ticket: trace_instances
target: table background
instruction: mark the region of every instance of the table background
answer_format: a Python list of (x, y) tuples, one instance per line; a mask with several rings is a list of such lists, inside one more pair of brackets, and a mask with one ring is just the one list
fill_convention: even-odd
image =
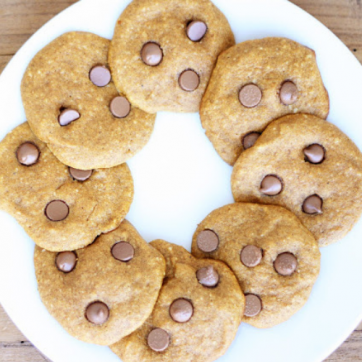
[[(0, 0), (0, 73), (16, 52), (36, 30), (58, 13), (75, 2), (75, 0)], [(294, 3), (307, 11), (318, 19), (328, 27), (345, 43), (362, 63), (362, 0), (290, 0)], [(14, 325), (0, 306), (0, 362), (41, 362), (49, 361), (34, 348)], [(360, 325), (343, 345), (324, 362), (353, 362), (362, 361), (362, 322)]]

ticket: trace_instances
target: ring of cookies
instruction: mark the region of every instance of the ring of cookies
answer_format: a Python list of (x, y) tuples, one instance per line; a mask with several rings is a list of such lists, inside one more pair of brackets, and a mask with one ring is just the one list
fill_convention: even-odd
[[(40, 297), (50, 313), (70, 335), (82, 341), (107, 346), (125, 362), (185, 362), (212, 362), (224, 354), (235, 338), (241, 322), (259, 328), (270, 328), (291, 318), (307, 301), (320, 272), (320, 248), (336, 242), (349, 232), (362, 215), (362, 154), (350, 139), (326, 119), (329, 112), (329, 97), (318, 68), (315, 51), (286, 38), (264, 38), (237, 44), (227, 19), (209, 0), (133, 0), (119, 18), (111, 41), (90, 33), (72, 32), (63, 34), (40, 51), (29, 64), (22, 81), (21, 90), (27, 121), (10, 132), (0, 144), (0, 207), (14, 217), (36, 243), (34, 262)], [(190, 253), (180, 246), (161, 240), (146, 243), (126, 218), (133, 199), (133, 179), (126, 163), (145, 146), (151, 136), (158, 111), (200, 112), (202, 125), (219, 156), (233, 167), (231, 183), (235, 203), (211, 211), (195, 230)]]

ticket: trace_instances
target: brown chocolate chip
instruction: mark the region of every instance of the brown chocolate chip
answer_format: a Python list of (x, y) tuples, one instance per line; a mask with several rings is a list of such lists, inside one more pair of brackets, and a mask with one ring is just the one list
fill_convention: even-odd
[(80, 114), (78, 111), (71, 109), (65, 109), (63, 110), (62, 110), (58, 118), (58, 121), (61, 126), (66, 126), (73, 122), (74, 121), (78, 120), (80, 118)]
[(322, 214), (323, 203), (323, 199), (318, 195), (317, 194), (307, 197), (303, 203), (302, 209), (304, 213), (309, 214)]
[(111, 250), (112, 256), (116, 259), (123, 262), (127, 262), (134, 258), (134, 248), (131, 244), (127, 242), (122, 241), (113, 245), (112, 249)]
[(249, 317), (254, 317), (258, 315), (261, 312), (262, 308), (262, 303), (261, 298), (256, 295), (252, 294), (248, 294), (246, 295), (245, 296), (245, 307), (244, 316)]
[(30, 142), (25, 142), (19, 146), (16, 152), (16, 156), (19, 163), (26, 166), (31, 166), (37, 163), (38, 160), (40, 155), (40, 151), (38, 147), (34, 144)]
[(92, 303), (87, 307), (86, 312), (86, 319), (91, 323), (97, 325), (101, 325), (105, 323), (109, 318), (109, 310), (108, 306), (104, 303), (99, 301), (97, 302)]
[(253, 132), (244, 136), (242, 142), (243, 146), (245, 150), (251, 148), (255, 143), (260, 136), (261, 134), (257, 132)]
[(189, 321), (192, 317), (194, 311), (192, 303), (185, 299), (181, 298), (176, 300), (171, 304), (169, 311), (169, 313), (172, 319), (176, 322), (181, 323), (185, 323)]
[(196, 276), (200, 284), (204, 286), (204, 287), (208, 287), (211, 288), (216, 286), (219, 282), (219, 275), (213, 266), (208, 266), (200, 269), (196, 272)]
[(275, 196), (281, 193), (283, 188), (283, 185), (281, 181), (278, 176), (272, 175), (267, 175), (263, 180), (261, 183), (260, 188), (261, 193), (268, 196)]
[(117, 118), (124, 118), (128, 116), (130, 112), (131, 108), (131, 104), (130, 103), (127, 99), (126, 97), (119, 96), (114, 98), (111, 102), (110, 107), (111, 113)]
[(207, 229), (199, 233), (197, 237), (197, 244), (199, 249), (204, 252), (209, 253), (214, 251), (218, 248), (219, 242), (219, 237), (214, 231)]
[(67, 204), (64, 201), (60, 200), (54, 200), (50, 202), (46, 206), (45, 210), (45, 214), (47, 218), (51, 221), (57, 222), (66, 219), (69, 213), (69, 208)]
[(170, 338), (168, 333), (164, 330), (160, 328), (157, 328), (152, 330), (149, 334), (147, 339), (148, 345), (153, 351), (157, 352), (161, 352), (165, 351), (168, 347), (170, 343)]
[(239, 100), (242, 105), (247, 108), (253, 108), (259, 105), (261, 101), (262, 97), (262, 92), (260, 88), (257, 85), (253, 84), (249, 84), (242, 87), (239, 93)]
[(274, 267), (277, 272), (278, 273), (283, 276), (289, 276), (293, 274), (296, 270), (298, 265), (297, 258), (291, 253), (286, 252), (288, 253), (285, 253), (279, 254), (274, 263)]
[(287, 81), (282, 84), (280, 91), (280, 99), (282, 104), (287, 105), (291, 105), (295, 103), (297, 101), (298, 97), (298, 89), (296, 85), (291, 81)]
[(188, 24), (187, 29), (187, 35), (190, 40), (194, 42), (197, 42), (201, 40), (206, 34), (207, 30), (207, 26), (204, 22), (200, 21), (193, 21)]
[(89, 74), (89, 77), (93, 84), (97, 86), (98, 87), (103, 87), (109, 84), (111, 80), (111, 73), (109, 69), (105, 66), (99, 65), (92, 68)]
[(324, 147), (318, 144), (312, 144), (304, 149), (303, 151), (305, 156), (305, 160), (313, 164), (319, 164), (323, 162), (325, 158), (325, 151)]
[(186, 71), (182, 72), (179, 78), (179, 84), (180, 86), (184, 91), (191, 92), (195, 91), (198, 87), (200, 83), (200, 78), (198, 74), (195, 71), (191, 70), (184, 70)]
[(81, 182), (88, 180), (91, 176), (93, 172), (93, 170), (81, 170), (70, 167), (69, 168), (69, 172), (72, 178), (78, 181), (83, 181)]
[(163, 58), (163, 52), (159, 44), (153, 42), (149, 42), (144, 45), (141, 51), (141, 57), (143, 61), (146, 65), (152, 66), (156, 66), (160, 64), (162, 62)]
[(246, 245), (242, 250), (240, 256), (241, 262), (247, 267), (254, 267), (260, 264), (261, 261), (263, 256), (263, 252), (262, 249), (254, 245)]
[(67, 251), (66, 252), (62, 252), (57, 254), (55, 262), (57, 267), (59, 271), (66, 273), (73, 271), (77, 263), (77, 256), (75, 252)]

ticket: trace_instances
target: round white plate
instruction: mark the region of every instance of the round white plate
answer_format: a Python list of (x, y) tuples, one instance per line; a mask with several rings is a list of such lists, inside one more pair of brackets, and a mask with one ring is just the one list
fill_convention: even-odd
[[(198, 223), (212, 210), (233, 201), (230, 186), (230, 177), (232, 169), (221, 160), (205, 136), (197, 114), (160, 113), (157, 118), (156, 126), (149, 144), (129, 162), (135, 181), (135, 198), (128, 218), (148, 242), (158, 237), (190, 248), (192, 235)], [(343, 241), (322, 250), (322, 263), (321, 274), (305, 307), (287, 322), (268, 330), (259, 330), (243, 324), (231, 348), (220, 361), (277, 362), (320, 362), (343, 342), (362, 318), (362, 289), (359, 285), (362, 272), (362, 244), (360, 240), (362, 225), (361, 220)], [(215, 4), (223, 11), (231, 23), (237, 42), (269, 36), (284, 36), (300, 42), (316, 50), (319, 66), (331, 100), (330, 121), (337, 125), (362, 148), (361, 104), (362, 84), (362, 67), (350, 52), (332, 33), (312, 17), (289, 2), (281, 0), (214, 0)], [(12, 217), (0, 212), (1, 233), (0, 266), (0, 302), (15, 323), (32, 343), (54, 362), (116, 362), (120, 360), (106, 347), (101, 347), (80, 342), (69, 336), (49, 314), (40, 301), (34, 274), (33, 257), (34, 244)], [(34, 55), (49, 42), (66, 31), (77, 30), (90, 31), (111, 39), (116, 19), (130, 0), (83, 0), (57, 16), (41, 29), (23, 46), (4, 71), (0, 79), (0, 138), (25, 120), (20, 93), (20, 82), (27, 65)]]

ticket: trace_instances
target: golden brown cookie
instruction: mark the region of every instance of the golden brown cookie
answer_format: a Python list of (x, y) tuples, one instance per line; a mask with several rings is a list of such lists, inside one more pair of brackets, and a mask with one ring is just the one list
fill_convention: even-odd
[(108, 168), (124, 163), (142, 149), (148, 141), (153, 130), (155, 115), (148, 114), (135, 107), (123, 94), (119, 95), (113, 83), (108, 65), (108, 52), (110, 41), (90, 33), (72, 32), (63, 35), (56, 39), (38, 53), (31, 62), (27, 69), (22, 82), (22, 97), (27, 118), (32, 129), (38, 138), (47, 143), (52, 151), (60, 161), (68, 165), (79, 169)]
[(312, 233), (321, 246), (325, 246), (337, 241), (344, 237), (358, 220), (362, 212), (362, 157), (361, 153), (354, 143), (334, 125), (312, 115), (288, 115), (274, 122), (266, 129), (254, 147), (242, 154), (235, 165), (232, 176), (232, 191), (236, 201), (281, 205), (296, 214), (302, 222)]
[(90, 246), (73, 252), (51, 253), (36, 246), (34, 260), (39, 292), (43, 302), (51, 314), (64, 328), (69, 334), (82, 341), (103, 345), (109, 345), (114, 343), (135, 330), (142, 325), (151, 313), (159, 293), (165, 272), (165, 263), (161, 254), (144, 241), (132, 225), (125, 220), (118, 229), (101, 236)]
[(66, 167), (52, 154), (46, 144), (37, 139), (30, 129), (28, 123), (24, 123), (8, 134), (0, 144), (0, 207), (16, 218), (20, 224), (37, 245), (48, 250), (55, 251), (73, 250), (88, 245), (100, 234), (114, 229), (120, 224), (127, 214), (133, 199), (133, 180), (128, 166), (124, 164), (110, 169), (96, 169), (89, 171), (82, 171)]
[(198, 112), (201, 99), (207, 86), (214, 65), (219, 54), (226, 49), (235, 44), (234, 37), (226, 17), (208, 0), (133, 0), (120, 17), (117, 23), (110, 50), (109, 60), (113, 75), (114, 81), (119, 91), (123, 92), (134, 105), (150, 113), (161, 111), (188, 112)]
[(221, 260), (228, 264), (237, 277), (246, 299), (246, 303), (243, 321), (259, 328), (269, 328), (287, 320), (293, 315), (306, 303), (319, 273), (320, 265), (320, 253), (316, 242), (312, 235), (300, 222), (296, 216), (282, 207), (251, 204), (235, 203), (218, 209), (209, 214), (199, 225), (193, 237), (192, 254), (199, 258), (211, 258)]
[(283, 38), (267, 38), (241, 43), (224, 52), (219, 58), (201, 105), (200, 112), (202, 123), (208, 137), (223, 160), (231, 165), (235, 163), (242, 151), (252, 146), (260, 134), (271, 121), (284, 115), (295, 113), (307, 113), (314, 114), (322, 118), (326, 118), (329, 112), (329, 99), (328, 94), (323, 84), (316, 60), (315, 52), (291, 40)]
[(111, 349), (125, 362), (151, 362), (164, 361), (183, 362), (187, 361), (200, 362), (212, 362), (224, 354), (235, 337), (244, 309), (244, 298), (237, 281), (230, 269), (223, 263), (212, 260), (198, 260), (194, 258), (183, 248), (158, 239), (150, 244), (164, 255), (167, 265), (166, 277), (153, 313), (144, 325), (135, 332), (112, 346)]

